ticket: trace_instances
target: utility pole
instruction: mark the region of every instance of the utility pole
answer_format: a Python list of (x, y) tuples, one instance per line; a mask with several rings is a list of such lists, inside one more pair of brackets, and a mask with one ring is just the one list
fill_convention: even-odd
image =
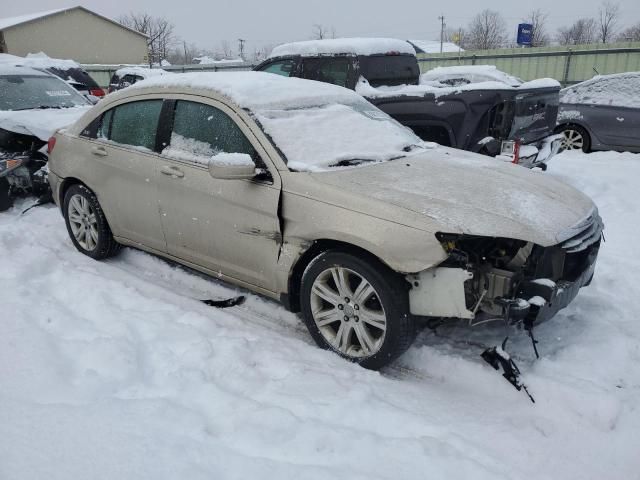
[(238, 39), (239, 45), (240, 58), (244, 61), (244, 45), (246, 40), (242, 39)]
[(440, 44), (440, 53), (443, 53), (443, 47), (444, 33), (445, 23), (445, 19), (444, 15), (440, 16), (438, 18), (441, 22)]
[(186, 41), (183, 41), (184, 57), (184, 64), (190, 63), (187, 58), (187, 50)]

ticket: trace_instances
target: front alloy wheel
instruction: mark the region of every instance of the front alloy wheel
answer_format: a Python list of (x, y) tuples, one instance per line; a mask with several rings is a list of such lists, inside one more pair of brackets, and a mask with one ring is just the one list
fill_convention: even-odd
[(382, 368), (407, 350), (415, 336), (414, 318), (409, 314), (408, 297), (408, 285), (401, 275), (394, 272), (370, 255), (331, 250), (319, 254), (307, 267), (303, 275), (300, 292), (300, 300), (303, 319), (311, 335), (320, 347), (332, 350), (348, 360), (358, 363), (365, 368), (376, 369)]
[(342, 354), (351, 358), (359, 358), (369, 356), (378, 352), (384, 340), (387, 323), (386, 314), (380, 302), (379, 295), (369, 282), (359, 274), (347, 268), (336, 266), (324, 270), (314, 281), (311, 292), (312, 315), (316, 325), (326, 341)]

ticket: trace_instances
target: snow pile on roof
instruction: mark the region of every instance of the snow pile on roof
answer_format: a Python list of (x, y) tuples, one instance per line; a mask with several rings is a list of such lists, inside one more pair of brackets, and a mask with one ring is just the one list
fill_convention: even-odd
[(19, 16), (0, 18), (0, 30), (8, 28), (24, 23), (54, 14), (69, 10), (69, 8), (62, 8), (53, 10), (41, 12)]
[(49, 73), (44, 72), (20, 65), (16, 65), (11, 63), (4, 63), (0, 62), (0, 74), (5, 75), (30, 75), (49, 76)]
[(561, 91), (560, 99), (561, 103), (572, 104), (603, 105), (623, 106), (625, 107), (640, 108), (640, 72), (628, 72), (624, 73), (598, 76), (586, 81), (566, 88)]
[(493, 65), (464, 65), (460, 66), (437, 67), (432, 69), (421, 75), (421, 82), (449, 80), (457, 78), (462, 78), (467, 80), (471, 83), (477, 83), (491, 81), (497, 81), (514, 87), (522, 84), (523, 81), (498, 69)]
[(78, 63), (73, 60), (67, 59), (57, 59), (49, 57), (43, 51), (38, 53), (29, 53), (25, 58), (7, 54), (0, 54), (0, 63), (4, 63), (27, 66), (32, 68), (41, 69), (55, 68), (64, 70), (72, 68), (82, 68)]
[(139, 76), (145, 79), (158, 77), (170, 74), (172, 73), (159, 68), (153, 68), (138, 66), (128, 66), (119, 69), (115, 72), (117, 76), (121, 77), (125, 75), (134, 75)]
[[(441, 46), (440, 41), (422, 40), (408, 40), (416, 49), (416, 53), (440, 53)], [(442, 52), (454, 52), (465, 51), (454, 43), (450, 42), (443, 42), (442, 47)]]
[(387, 38), (341, 38), (337, 39), (332, 39), (314, 40), (295, 42), (280, 45), (274, 48), (268, 58), (290, 55), (312, 56), (317, 55), (343, 54), (362, 55), (367, 55), (384, 54), (390, 52), (415, 55), (415, 49), (407, 41)]
[(296, 78), (286, 78), (281, 76), (263, 72), (191, 72), (182, 74), (152, 78), (136, 83), (126, 90), (145, 88), (181, 88), (209, 90), (226, 97), (242, 107), (251, 109), (299, 107), (362, 100), (355, 92), (344, 88), (326, 83)]
[(224, 65), (239, 64), (243, 64), (244, 62), (243, 58), (227, 59), (220, 59), (216, 60), (216, 59), (206, 55), (193, 58), (193, 62), (197, 64), (206, 65)]

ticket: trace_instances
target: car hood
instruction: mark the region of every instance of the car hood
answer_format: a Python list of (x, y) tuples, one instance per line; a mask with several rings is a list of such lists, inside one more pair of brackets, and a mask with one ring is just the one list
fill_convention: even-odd
[(77, 107), (56, 109), (42, 109), (11, 111), (0, 111), (0, 128), (16, 133), (35, 136), (40, 139), (46, 142), (53, 134), (57, 130), (65, 127), (73, 123), (91, 108), (91, 106), (81, 106)]
[[(430, 151), (383, 163), (335, 171), (310, 174), (314, 179), (337, 188), (410, 211), (417, 215), (399, 215), (391, 220), (430, 231), (511, 238), (530, 241), (543, 246), (549, 246), (562, 242), (575, 233), (574, 227), (594, 212), (595, 206), (589, 197), (544, 172), (532, 171), (520, 166), (475, 154), (438, 146)], [(372, 201), (370, 214), (379, 215), (379, 210)]]

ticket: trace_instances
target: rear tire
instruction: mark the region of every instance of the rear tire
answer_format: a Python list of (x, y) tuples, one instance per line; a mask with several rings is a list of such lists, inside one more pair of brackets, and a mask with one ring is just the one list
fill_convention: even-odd
[(100, 260), (108, 258), (116, 254), (121, 246), (115, 241), (103, 211), (94, 193), (85, 186), (80, 184), (75, 184), (70, 187), (65, 194), (63, 205), (63, 212), (69, 236), (77, 250), (93, 259)]
[(331, 350), (348, 360), (358, 363), (365, 368), (377, 370), (389, 364), (409, 348), (416, 335), (415, 321), (409, 312), (407, 284), (402, 277), (371, 258), (335, 250), (330, 250), (319, 255), (309, 264), (303, 275), (301, 287), (301, 307), (303, 319), (313, 339), (322, 348)]
[(581, 150), (586, 153), (590, 152), (591, 144), (591, 140), (587, 130), (578, 125), (570, 124), (560, 126), (556, 129), (556, 133), (560, 133), (564, 136), (561, 146), (561, 151), (570, 150)]
[(10, 195), (10, 188), (8, 180), (3, 176), (0, 180), (0, 212), (6, 211), (13, 206), (13, 201)]

